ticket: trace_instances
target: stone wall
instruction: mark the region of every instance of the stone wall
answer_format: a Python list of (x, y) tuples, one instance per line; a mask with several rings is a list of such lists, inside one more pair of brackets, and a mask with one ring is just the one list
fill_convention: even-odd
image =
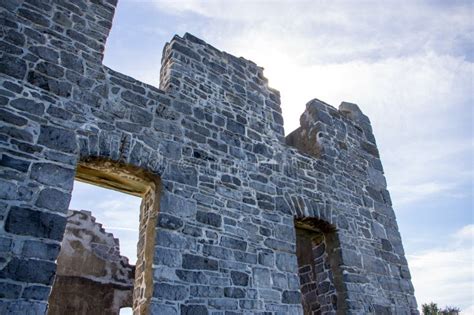
[(137, 246), (137, 258), (138, 256), (136, 267), (139, 272), (136, 273), (135, 284), (133, 296), (133, 306), (135, 314), (147, 314), (149, 310), (150, 299), (152, 298), (153, 290), (153, 281), (152, 266), (154, 261), (156, 226), (159, 206), (157, 198), (157, 191), (160, 190), (153, 186), (152, 189), (148, 189), (143, 198), (140, 209), (140, 216), (139, 239)]
[(91, 214), (91, 212), (83, 210), (79, 211), (69, 210), (65, 233), (61, 245), (61, 249), (57, 259), (56, 275), (48, 302), (49, 304), (48, 315), (75, 314), (104, 314), (117, 315), (122, 307), (132, 307), (133, 284), (135, 276), (135, 267), (130, 265), (127, 258), (120, 255), (119, 241), (111, 233), (107, 233)]
[(355, 104), (344, 103), (337, 109), (318, 100), (310, 101), (301, 119), (301, 127), (285, 139), (279, 93), (269, 87), (260, 67), (249, 61), (220, 51), (191, 35), (176, 36), (164, 47), (160, 89), (147, 85), (101, 65), (103, 49), (115, 9), (115, 0), (64, 0), (26, 1), (7, 0), (1, 2), (0, 117), (0, 313), (25, 314), (42, 314), (46, 311), (48, 295), (56, 270), (55, 261), (66, 222), (66, 215), (76, 170), (84, 160), (110, 161), (125, 168), (132, 167), (154, 175), (161, 183), (155, 197), (160, 202), (153, 248), (152, 278), (147, 287), (149, 312), (156, 314), (299, 314), (303, 312), (296, 254), (295, 219), (315, 218), (334, 227), (339, 243), (334, 255), (343, 278), (341, 286), (336, 287), (340, 312), (351, 314), (417, 314), (416, 305), (409, 272), (370, 122)]
[(310, 230), (296, 227), (296, 252), (298, 263), (298, 269), (302, 299), (303, 310), (305, 315), (326, 314), (336, 314), (338, 307), (338, 298), (343, 299), (342, 295), (338, 297), (335, 281), (341, 281), (339, 268), (334, 262), (334, 250), (337, 245), (331, 243), (331, 237), (325, 235), (325, 233), (319, 230)]

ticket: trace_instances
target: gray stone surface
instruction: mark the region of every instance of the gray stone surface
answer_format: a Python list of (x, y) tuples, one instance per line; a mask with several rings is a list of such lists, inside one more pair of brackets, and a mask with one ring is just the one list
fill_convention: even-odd
[[(369, 119), (354, 104), (342, 103), (339, 110), (316, 99), (309, 102), (301, 118), (301, 126), (285, 138), (281, 113), (279, 92), (270, 88), (261, 68), (251, 61), (222, 52), (189, 34), (174, 37), (164, 46), (159, 88), (147, 85), (102, 65), (103, 52), (116, 6), (116, 0), (64, 0), (24, 1), (4, 0), (0, 5), (2, 34), (0, 46), (0, 314), (44, 314), (47, 306), (46, 292), (51, 285), (55, 271), (55, 248), (62, 239), (65, 223), (65, 206), (70, 198), (77, 164), (86, 160), (110, 161), (141, 170), (160, 178), (159, 209), (156, 232), (150, 312), (156, 314), (302, 314), (296, 260), (295, 219), (314, 218), (333, 229), (339, 241), (337, 250), (330, 253), (343, 277), (337, 291), (339, 311), (348, 314), (417, 314), (416, 303), (400, 236)], [(36, 249), (52, 245), (42, 253)]]

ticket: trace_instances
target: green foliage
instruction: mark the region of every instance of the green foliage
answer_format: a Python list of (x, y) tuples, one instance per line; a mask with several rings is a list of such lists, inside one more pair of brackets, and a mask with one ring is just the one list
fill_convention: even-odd
[(439, 309), (438, 305), (436, 303), (430, 302), (431, 303), (427, 304), (426, 303), (422, 305), (422, 311), (423, 315), (458, 315), (460, 311), (460, 308), (452, 306), (447, 306), (443, 309)]
[(440, 314), (443, 315), (458, 315), (460, 312), (460, 308), (458, 307), (451, 306), (447, 306), (442, 310), (441, 309)]
[(439, 311), (439, 309), (436, 303), (431, 302), (428, 304), (423, 304), (422, 307), (422, 311), (423, 315), (438, 315)]

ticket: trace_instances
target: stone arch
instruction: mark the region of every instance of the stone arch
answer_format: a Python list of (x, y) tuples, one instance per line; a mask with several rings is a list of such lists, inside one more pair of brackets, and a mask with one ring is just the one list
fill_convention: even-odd
[[(277, 205), (281, 212), (288, 214), (300, 219), (307, 218), (313, 218), (330, 225), (337, 226), (338, 217), (338, 213), (334, 208), (331, 203), (320, 196), (317, 196), (320, 198), (312, 198), (305, 196), (305, 190), (300, 187), (294, 187), (294, 189), (277, 198)], [(298, 165), (293, 165), (292, 168), (298, 169)]]
[(342, 274), (341, 263), (340, 246), (338, 232), (336, 226), (324, 220), (314, 217), (303, 217), (295, 216), (294, 219), (296, 239), (296, 252), (298, 264), (298, 272), (300, 280), (300, 288), (302, 296), (303, 315), (323, 314), (343, 314), (347, 311), (346, 302), (347, 296)]
[(142, 170), (150, 174), (154, 174), (161, 177), (164, 172), (166, 165), (166, 157), (159, 148), (154, 148), (149, 146), (132, 134), (121, 131), (113, 131), (102, 130), (93, 124), (85, 123), (78, 133), (77, 141), (79, 149), (79, 163), (93, 159), (108, 161), (129, 167), (134, 167)]

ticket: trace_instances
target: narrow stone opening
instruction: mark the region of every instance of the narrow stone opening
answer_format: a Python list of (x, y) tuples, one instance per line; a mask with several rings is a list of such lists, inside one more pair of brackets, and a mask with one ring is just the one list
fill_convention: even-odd
[[(77, 168), (75, 184), (65, 232), (58, 257), (56, 276), (49, 299), (48, 315), (63, 314), (142, 314), (147, 312), (153, 289), (152, 280), (152, 267), (155, 229), (158, 210), (157, 194), (160, 182), (153, 176), (133, 167), (102, 160), (89, 160), (80, 162)], [(121, 242), (116, 238), (117, 234), (123, 236)], [(99, 220), (94, 216), (97, 211)], [(84, 204), (88, 210), (82, 210)], [(125, 251), (128, 257), (123, 256)]]
[(122, 309), (121, 307), (119, 314), (122, 315), (132, 315), (133, 313), (133, 309), (130, 307), (123, 307)]
[(303, 219), (295, 219), (296, 241), (296, 250), (298, 265), (298, 270), (300, 281), (300, 288), (302, 296), (302, 303), (304, 315), (329, 314), (333, 314), (340, 313), (343, 308), (343, 298), (340, 293), (342, 289), (338, 283), (342, 283), (341, 274), (337, 261), (337, 253), (338, 245), (336, 231), (332, 226), (323, 221), (312, 218), (307, 218)]

